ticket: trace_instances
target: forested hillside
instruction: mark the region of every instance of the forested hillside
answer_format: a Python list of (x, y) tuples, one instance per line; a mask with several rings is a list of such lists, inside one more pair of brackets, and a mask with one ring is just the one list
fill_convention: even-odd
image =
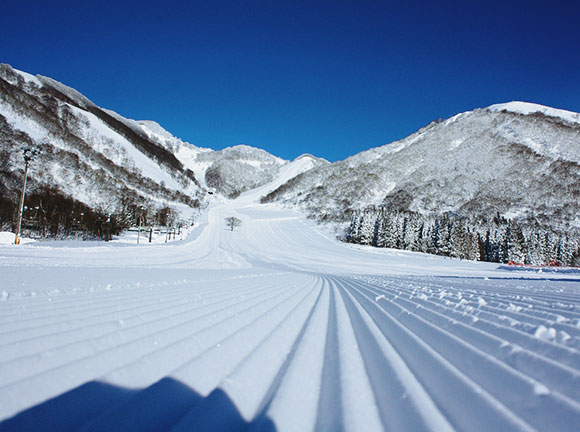
[(354, 212), (345, 239), (349, 242), (382, 247), (408, 250), (465, 259), (500, 263), (562, 266), (580, 266), (580, 231), (574, 229), (559, 231), (538, 224), (526, 225), (497, 215), (491, 218), (463, 218), (448, 215), (440, 217), (428, 216), (410, 212), (399, 213), (380, 208)]

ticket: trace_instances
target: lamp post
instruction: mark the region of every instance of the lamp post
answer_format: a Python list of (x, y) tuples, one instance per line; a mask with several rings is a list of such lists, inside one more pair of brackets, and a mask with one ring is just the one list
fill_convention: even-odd
[(23, 183), (18, 210), (18, 223), (17, 228), (14, 245), (20, 245), (20, 238), (22, 219), (27, 180), (27, 175), (30, 163), (39, 153), (39, 151), (35, 149), (25, 148), (23, 151), (23, 156), (25, 163), (24, 178)]
[(140, 239), (141, 227), (142, 221), (143, 223), (145, 209), (144, 206), (139, 206), (137, 210), (138, 220), (138, 233), (137, 244), (140, 244)]

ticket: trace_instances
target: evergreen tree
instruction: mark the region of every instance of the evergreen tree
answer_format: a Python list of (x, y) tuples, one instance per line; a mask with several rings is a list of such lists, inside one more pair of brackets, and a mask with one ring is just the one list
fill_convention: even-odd
[(408, 239), (408, 228), (409, 220), (408, 216), (403, 216), (402, 219), (401, 234), (400, 241), (398, 244), (398, 248), (403, 249), (407, 249), (409, 244)]
[(354, 212), (351, 217), (351, 223), (347, 233), (346, 240), (353, 243), (360, 243), (361, 216), (360, 212)]
[(435, 219), (432, 223), (430, 228), (429, 237), (429, 241), (428, 245), (427, 252), (435, 254), (438, 252), (440, 245), (440, 223), (439, 219)]
[(440, 217), (436, 218), (410, 212), (402, 214), (384, 209), (369, 208), (362, 212), (354, 212), (346, 237), (347, 241), (363, 244), (431, 253), (465, 259), (494, 262), (542, 265), (554, 262), (558, 265), (573, 265), (580, 260), (580, 233), (577, 229), (561, 234), (541, 225), (526, 226), (497, 214), (492, 220), (480, 219)]
[(511, 222), (508, 224), (505, 241), (506, 239), (506, 256), (504, 262), (508, 262), (510, 261), (519, 264), (523, 264), (525, 259), (525, 255), (524, 251), (525, 245), (525, 240), (522, 231), (521, 227), (515, 223)]
[(370, 245), (374, 243), (375, 237), (375, 231), (377, 214), (374, 210), (368, 210), (363, 213), (363, 216), (361, 221), (360, 236), (360, 243), (366, 245)]
[(451, 235), (452, 223), (448, 217), (444, 217), (440, 220), (439, 233), (439, 244), (437, 248), (437, 255), (449, 256), (451, 247)]

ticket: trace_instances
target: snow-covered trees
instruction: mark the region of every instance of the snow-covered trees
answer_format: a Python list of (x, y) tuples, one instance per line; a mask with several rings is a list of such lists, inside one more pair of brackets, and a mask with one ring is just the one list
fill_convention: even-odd
[(366, 244), (368, 245), (376, 243), (376, 231), (377, 219), (379, 215), (375, 212), (371, 211), (372, 212), (367, 212), (362, 216), (360, 226), (360, 238), (359, 242), (362, 244)]
[(350, 226), (345, 237), (346, 241), (361, 244), (423, 252), (465, 259), (506, 263), (527, 264), (578, 265), (580, 253), (580, 232), (573, 230), (563, 233), (538, 225), (525, 225), (497, 216), (492, 219), (445, 216), (436, 217), (407, 212), (403, 213), (389, 211), (383, 208), (369, 208), (352, 214)]

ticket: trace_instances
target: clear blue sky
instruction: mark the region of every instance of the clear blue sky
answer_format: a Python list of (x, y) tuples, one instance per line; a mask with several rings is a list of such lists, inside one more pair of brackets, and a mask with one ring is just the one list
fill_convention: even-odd
[(405, 137), (433, 119), (501, 102), (522, 100), (580, 112), (580, 8), (577, 1), (478, 1), (436, 2), (340, 0), (200, 1), (23, 1), (4, 2), (0, 15), (0, 60), (29, 73), (47, 75), (79, 90), (96, 103), (130, 118), (155, 120), (178, 137), (197, 145), (217, 149), (241, 143), (262, 148), (289, 160), (306, 151), (333, 161)]

